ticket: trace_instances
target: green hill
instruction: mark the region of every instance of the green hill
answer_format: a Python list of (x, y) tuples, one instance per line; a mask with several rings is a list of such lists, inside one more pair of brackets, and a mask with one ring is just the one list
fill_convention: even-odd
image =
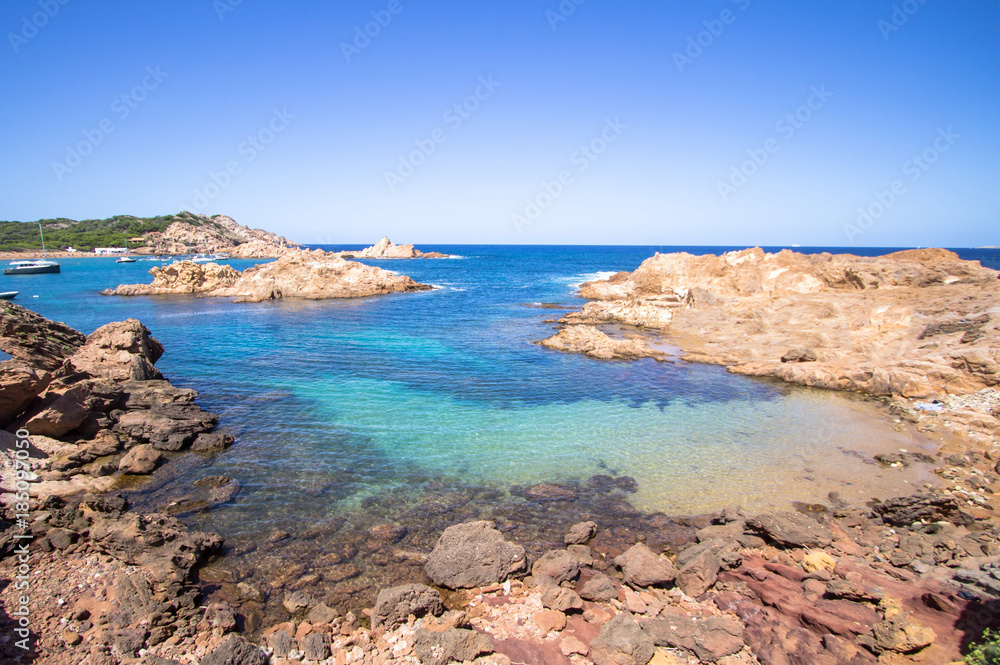
[(181, 221), (200, 227), (206, 219), (185, 211), (178, 214), (145, 218), (123, 215), (100, 220), (45, 219), (33, 222), (0, 221), (0, 251), (27, 251), (40, 250), (42, 246), (38, 229), (39, 222), (44, 232), (46, 249), (53, 251), (62, 251), (69, 247), (84, 251), (92, 251), (95, 247), (124, 246), (126, 238), (138, 237), (150, 232), (162, 232), (171, 223)]

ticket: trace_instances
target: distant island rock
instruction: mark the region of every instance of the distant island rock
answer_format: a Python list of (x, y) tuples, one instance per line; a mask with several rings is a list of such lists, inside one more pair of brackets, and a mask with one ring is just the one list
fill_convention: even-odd
[(436, 252), (423, 252), (417, 249), (411, 244), (396, 245), (387, 237), (383, 237), (378, 243), (357, 252), (341, 252), (340, 254), (348, 258), (371, 259), (408, 259), (421, 258), (425, 259), (444, 258), (455, 258), (454, 256)]
[(308, 251), (297, 250), (288, 252), (276, 261), (250, 267), (240, 272), (229, 266), (212, 263), (205, 264), (183, 261), (149, 270), (155, 280), (150, 284), (121, 285), (113, 289), (104, 290), (103, 294), (120, 296), (193, 294), (201, 296), (234, 298), (236, 302), (257, 302), (284, 298), (325, 299), (364, 297), (399, 292), (409, 292), (431, 290), (432, 286), (418, 283), (409, 277), (395, 274), (377, 267), (346, 260), (342, 256), (318, 250)]

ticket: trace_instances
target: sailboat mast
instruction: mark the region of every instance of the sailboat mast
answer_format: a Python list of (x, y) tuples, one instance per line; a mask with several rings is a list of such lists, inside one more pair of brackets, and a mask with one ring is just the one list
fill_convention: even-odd
[(45, 255), (46, 251), (45, 245), (44, 242), (44, 237), (41, 223), (39, 221), (38, 225), (42, 244), (43, 256)]

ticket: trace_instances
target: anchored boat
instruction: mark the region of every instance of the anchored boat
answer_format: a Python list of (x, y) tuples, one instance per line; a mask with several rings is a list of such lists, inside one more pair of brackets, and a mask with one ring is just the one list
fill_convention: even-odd
[[(21, 260), (11, 261), (6, 268), (2, 271), (4, 275), (15, 275), (57, 273), (61, 273), (61, 267), (59, 263), (48, 259), (41, 259)], [(39, 221), (38, 226), (42, 244), (43, 257), (46, 252), (41, 224)]]

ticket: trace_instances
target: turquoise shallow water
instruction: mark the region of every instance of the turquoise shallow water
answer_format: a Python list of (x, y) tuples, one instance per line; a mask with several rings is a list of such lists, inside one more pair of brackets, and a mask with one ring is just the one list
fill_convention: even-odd
[[(698, 512), (733, 503), (753, 507), (823, 499), (831, 488), (858, 500), (924, 480), (917, 472), (886, 471), (865, 461), (876, 451), (928, 445), (910, 433), (898, 432), (869, 404), (845, 396), (730, 375), (719, 367), (641, 361), (608, 363), (546, 350), (532, 343), (549, 335), (558, 311), (528, 306), (548, 302), (578, 308), (573, 286), (604, 271), (631, 270), (660, 247), (477, 247), (425, 247), (464, 256), (460, 259), (374, 262), (440, 288), (431, 292), (346, 301), (241, 304), (192, 297), (108, 298), (96, 294), (119, 283), (147, 282), (150, 263), (120, 264), (101, 259), (63, 260), (63, 274), (3, 279), (3, 288), (20, 290), (19, 303), (88, 332), (108, 321), (140, 318), (168, 350), (158, 366), (174, 383), (198, 389), (202, 406), (221, 415), (221, 425), (236, 434), (238, 444), (209, 464), (184, 461), (149, 500), (155, 503), (200, 476), (227, 473), (243, 486), (237, 501), (191, 520), (206, 521), (226, 536), (251, 538), (278, 528), (294, 531), (331, 515), (364, 512), (367, 499), (401, 491), (415, 497), (445, 492), (457, 484), (496, 488), (506, 496), (509, 488), (541, 482), (582, 483), (595, 474), (632, 476), (639, 488), (628, 500), (644, 511)], [(975, 257), (996, 264), (996, 250)], [(241, 269), (252, 262), (233, 261)]]

